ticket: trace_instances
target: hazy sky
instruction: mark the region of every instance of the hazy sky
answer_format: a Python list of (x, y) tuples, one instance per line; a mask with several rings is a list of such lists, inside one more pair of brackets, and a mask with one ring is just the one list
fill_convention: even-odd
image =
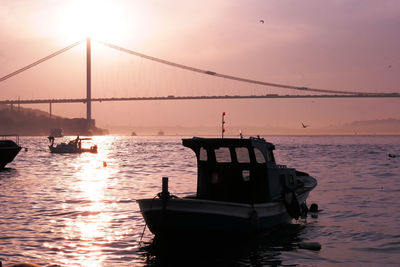
[[(277, 83), (328, 89), (370, 92), (400, 92), (400, 0), (334, 0), (330, 1), (310, 0), (256, 0), (150, 1), (104, 1), (0, 0), (0, 73), (1, 77), (88, 36), (132, 50), (182, 64), (226, 74)], [(175, 125), (190, 126), (219, 124), (221, 111), (227, 112), (229, 125), (268, 125), (284, 127), (300, 127), (302, 121), (317, 127), (359, 120), (394, 118), (400, 119), (400, 99), (337, 99), (181, 101), (94, 103), (92, 113), (99, 126), (115, 124), (148, 125)], [(251, 85), (240, 85), (213, 80), (180, 70), (175, 70), (93, 44), (93, 97), (178, 95), (243, 94), (272, 93), (285, 94), (299, 92)], [(31, 70), (0, 83), (0, 99), (79, 98), (85, 97), (85, 45), (81, 45)], [(85, 106), (81, 104), (53, 104), (53, 112), (58, 115), (72, 117), (85, 117)], [(47, 111), (48, 105), (30, 105)]]

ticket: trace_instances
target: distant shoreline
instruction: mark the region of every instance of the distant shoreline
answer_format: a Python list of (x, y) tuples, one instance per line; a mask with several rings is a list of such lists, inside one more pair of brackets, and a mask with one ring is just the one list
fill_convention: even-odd
[[(106, 125), (102, 128), (97, 127), (94, 120), (88, 121), (84, 118), (65, 118), (57, 116), (50, 116), (49, 113), (35, 109), (23, 108), (12, 110), (5, 105), (0, 106), (0, 133), (5, 134), (17, 134), (21, 136), (46, 136), (50, 134), (51, 129), (58, 128), (62, 129), (64, 135), (71, 136), (75, 135), (87, 136), (106, 135), (129, 136), (220, 136), (220, 125), (211, 126), (199, 125), (200, 126), (168, 125), (143, 126), (137, 125)], [(225, 125), (226, 130), (225, 136), (237, 137), (241, 131), (244, 136), (330, 136), (371, 136), (378, 135), (393, 136), (400, 135), (400, 119), (389, 118), (381, 119), (349, 122), (344, 124), (315, 127), (311, 126), (303, 128), (300, 122), (298, 128), (266, 125)]]
[[(280, 137), (284, 136), (293, 137), (323, 137), (332, 136), (355, 137), (362, 137), (385, 136), (394, 136), (392, 137), (400, 136), (400, 134), (258, 134), (254, 135), (244, 135), (244, 138), (261, 136), (261, 138), (270, 137)], [(103, 135), (90, 135), (93, 136), (108, 136), (133, 137), (131, 138), (140, 137), (175, 137), (173, 136), (183, 137), (187, 136), (191, 137), (211, 137), (220, 138), (220, 135), (208, 134), (180, 134), (170, 135), (166, 134), (161, 136), (156, 134), (140, 135), (133, 136), (126, 134), (107, 134)], [(47, 137), (48, 135), (16, 135), (23, 137)], [(238, 138), (238, 135), (224, 135), (224, 138)], [(76, 135), (66, 135), (58, 138), (69, 138), (76, 137)], [(4, 134), (0, 132), (0, 135)], [(84, 136), (86, 135), (81, 135)]]

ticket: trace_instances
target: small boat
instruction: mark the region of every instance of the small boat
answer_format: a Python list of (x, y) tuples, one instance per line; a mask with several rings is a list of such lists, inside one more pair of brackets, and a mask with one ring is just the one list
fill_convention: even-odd
[[(15, 134), (11, 134), (13, 135), (0, 135), (1, 138), (0, 143), (0, 169), (3, 169), (8, 163), (12, 162), (22, 148), (19, 144), (19, 136)], [(10, 140), (10, 137), (15, 137), (16, 141)]]
[(163, 177), (162, 192), (158, 193), (156, 197), (137, 200), (143, 217), (150, 231), (157, 236), (189, 236), (186, 234), (199, 234), (196, 236), (213, 235), (251, 235), (256, 233), (265, 232), (278, 225), (291, 223), (293, 219), (305, 216), (308, 210), (306, 200), (310, 193), (317, 185), (317, 180), (306, 173), (276, 163), (273, 152), (274, 145), (259, 137), (241, 138), (204, 138), (195, 137), (188, 139), (182, 139), (183, 146), (190, 148), (195, 152), (197, 159), (197, 194), (183, 197), (177, 197), (168, 193), (168, 177)]
[(90, 138), (81, 138), (78, 136), (74, 139), (70, 141), (67, 143), (61, 143), (54, 146), (54, 142), (55, 138), (53, 136), (49, 136), (48, 138), (50, 142), (49, 148), (51, 153), (85, 153), (83, 152), (97, 153), (97, 145), (94, 145), (89, 148), (82, 148), (82, 141), (87, 140), (93, 140)]

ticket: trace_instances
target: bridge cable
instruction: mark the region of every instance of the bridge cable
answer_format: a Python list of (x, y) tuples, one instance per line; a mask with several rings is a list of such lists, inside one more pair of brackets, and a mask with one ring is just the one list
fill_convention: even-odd
[(348, 91), (343, 91), (323, 89), (310, 88), (306, 87), (287, 85), (274, 83), (255, 80), (239, 77), (217, 73), (212, 71), (200, 69), (180, 64), (172, 62), (158, 58), (150, 56), (130, 50), (108, 43), (97, 40), (93, 40), (101, 44), (120, 51), (150, 60), (164, 64), (191, 71), (213, 76), (227, 79), (239, 81), (247, 83), (257, 84), (267, 86), (283, 88), (288, 89), (317, 92), (329, 93), (350, 94), (350, 95), (357, 94), (364, 94), (368, 95), (373, 93), (360, 92)]
[(5, 76), (0, 78), (0, 82), (2, 82), (14, 76), (31, 68), (37, 65), (54, 57), (69, 50), (70, 49), (78, 45), (84, 41), (85, 40), (81, 40), (64, 48), (45, 57), (36, 61), (35, 62), (17, 70)]

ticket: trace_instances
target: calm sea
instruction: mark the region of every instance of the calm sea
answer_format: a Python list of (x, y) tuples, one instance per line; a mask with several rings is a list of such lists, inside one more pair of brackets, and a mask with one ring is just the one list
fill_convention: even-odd
[[(308, 204), (317, 203), (321, 210), (317, 216), (295, 221), (291, 225), (280, 228), (256, 240), (221, 242), (191, 242), (156, 247), (152, 242), (152, 235), (145, 227), (135, 199), (154, 197), (161, 189), (161, 176), (169, 176), (169, 191), (178, 196), (194, 193), (196, 188), (196, 163), (194, 153), (181, 145), (181, 137), (123, 137), (105, 136), (92, 138), (99, 148), (99, 154), (63, 155), (50, 154), (46, 137), (21, 137), (19, 142), (29, 150), (22, 151), (5, 171), (0, 172), (0, 259), (4, 266), (23, 261), (33, 262), (45, 266), (270, 266), (400, 266), (400, 136), (274, 136), (265, 138), (276, 145), (275, 155), (278, 163), (287, 165), (309, 173), (318, 179), (318, 186), (310, 195)], [(319, 242), (322, 247), (320, 251), (299, 249), (298, 242)], [(397, 158), (390, 158), (387, 154), (396, 154)]]

